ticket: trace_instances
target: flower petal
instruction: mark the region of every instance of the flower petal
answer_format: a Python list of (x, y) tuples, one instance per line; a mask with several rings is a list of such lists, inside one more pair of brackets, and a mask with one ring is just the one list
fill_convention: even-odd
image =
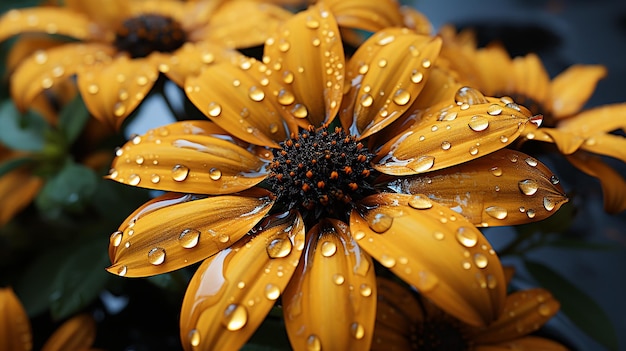
[(410, 6), (401, 6), (400, 11), (403, 17), (403, 24), (404, 26), (413, 30), (418, 34), (431, 35), (433, 28), (432, 24), (426, 15), (418, 11)]
[(102, 122), (116, 129), (120, 128), (125, 119), (144, 99), (158, 77), (157, 67), (147, 59), (131, 59), (125, 56), (118, 56), (109, 64), (89, 66), (78, 72), (78, 86), (84, 101), (89, 111)]
[(234, 143), (219, 136), (211, 136), (208, 132), (213, 124), (207, 121), (186, 121), (160, 127), (149, 131), (143, 136), (135, 136), (116, 152), (109, 178), (121, 183), (160, 190), (214, 195), (223, 194), (230, 194), (250, 188), (265, 179), (267, 172), (265, 168), (267, 162)]
[(479, 343), (497, 343), (514, 339), (532, 333), (542, 326), (559, 311), (560, 305), (558, 301), (553, 298), (549, 291), (542, 289), (527, 289), (529, 290), (517, 291), (507, 296), (504, 309), (501, 316), (495, 322), (480, 330), (476, 329), (471, 331), (471, 339)]
[(388, 329), (393, 330), (402, 335), (409, 337), (413, 331), (410, 329), (417, 323), (423, 321), (425, 312), (416, 298), (412, 295), (410, 290), (389, 279), (382, 277), (377, 277), (378, 293), (378, 298), (376, 319), (375, 334), (374, 340), (375, 340), (379, 327), (385, 327)]
[(117, 275), (132, 277), (155, 275), (175, 270), (192, 264), (215, 254), (238, 240), (257, 224), (272, 207), (273, 202), (269, 200), (266, 192), (265, 196), (226, 195), (198, 199), (195, 195), (173, 194), (163, 195), (145, 204), (128, 217), (118, 230), (112, 234), (109, 251), (113, 263), (107, 270)]
[(568, 348), (554, 341), (545, 338), (533, 336), (526, 337), (511, 341), (507, 341), (496, 345), (482, 345), (477, 347), (475, 351), (505, 351), (509, 350), (514, 351), (568, 351)]
[(270, 217), (257, 234), (244, 237), (232, 246), (205, 260), (199, 268), (190, 282), (182, 305), (180, 322), (181, 338), (185, 350), (238, 350), (256, 330), (289, 282), (298, 264), (303, 249), (305, 230), (301, 215), (293, 213)]
[(62, 80), (67, 79), (78, 71), (81, 66), (91, 64), (97, 61), (108, 61), (115, 50), (107, 45), (95, 44), (90, 44), (70, 43), (43, 51), (38, 51), (22, 62), (11, 76), (11, 94), (16, 105), (22, 111), (26, 110), (30, 105), (33, 99), (43, 91), (52, 87)]
[(295, 98), (290, 111), (295, 118), (307, 118), (315, 126), (319, 126), (323, 123), (330, 123), (337, 113), (341, 103), (345, 74), (345, 61), (342, 44), (338, 27), (333, 15), (326, 7), (324, 2), (320, 1), (308, 9), (297, 14), (283, 24), (278, 31), (277, 37), (268, 39), (266, 42), (263, 61), (270, 67), (276, 67), (274, 74), (282, 78), (286, 85), (287, 92)]
[(102, 4), (80, 0), (65, 0), (64, 4), (75, 11), (86, 15), (91, 19), (100, 24), (102, 28), (116, 28), (121, 24), (124, 19), (131, 17), (130, 5), (137, 2), (131, 2), (123, 0), (108, 0), (106, 6), (102, 6)]
[(218, 45), (203, 41), (196, 43), (187, 42), (180, 48), (172, 53), (153, 52), (149, 58), (155, 63), (159, 70), (175, 83), (182, 87), (187, 77), (197, 76), (209, 65), (225, 61), (237, 55), (236, 51), (231, 50)]
[(597, 85), (598, 81), (606, 76), (607, 72), (606, 67), (599, 65), (572, 65), (553, 79), (550, 88), (551, 101), (552, 105), (550, 106), (554, 117), (558, 119), (568, 117), (581, 110), (593, 93)]
[(353, 83), (342, 104), (341, 121), (343, 126), (353, 134), (364, 138), (379, 131), (397, 119), (412, 104), (423, 88), (441, 47), (441, 42), (439, 38), (415, 34), (407, 29), (401, 29), (396, 28), (386, 30), (375, 34), (360, 47), (348, 63), (347, 80)]
[(568, 132), (575, 133), (584, 137), (588, 137), (603, 132), (609, 132), (621, 129), (626, 132), (626, 121), (619, 117), (626, 115), (626, 103), (615, 104), (605, 105), (585, 110), (572, 117), (559, 122), (558, 128)]
[(0, 176), (0, 197), (2, 200), (2, 206), (0, 206), (0, 226), (4, 225), (17, 213), (30, 204), (43, 186), (43, 182), (42, 178), (32, 175), (30, 169), (22, 167)]
[(460, 165), (425, 174), (392, 181), (388, 186), (396, 192), (408, 194), (423, 194), (432, 200), (453, 209), (475, 225), (486, 226), (513, 225), (546, 219), (568, 200), (557, 178), (545, 165), (533, 158), (520, 152), (509, 150), (500, 150), (493, 153)]
[(333, 350), (368, 350), (372, 339), (376, 309), (376, 283), (373, 263), (367, 254), (361, 251), (350, 235), (347, 225), (336, 220), (324, 220), (312, 228), (307, 234), (304, 256), (299, 265), (283, 296), (284, 318), (291, 345), (296, 350), (324, 349)]
[(29, 320), (25, 310), (12, 288), (0, 288), (0, 322), (0, 349), (4, 350), (25, 351), (29, 351), (33, 348), (31, 329)]
[(515, 85), (513, 89), (518, 95), (517, 96), (528, 98), (531, 101), (516, 101), (532, 110), (534, 110), (530, 103), (536, 103), (543, 106), (548, 98), (550, 91), (550, 78), (540, 58), (536, 54), (532, 53), (527, 55), (514, 58), (512, 62), (513, 74), (515, 78), (513, 81)]
[(376, 194), (362, 200), (359, 207), (351, 212), (350, 221), (350, 228), (359, 245), (379, 262), (405, 281), (419, 290), (421, 294), (430, 299), (447, 312), (471, 325), (486, 325), (499, 316), (504, 303), (506, 286), (503, 270), (498, 258), (486, 239), (474, 226), (456, 213), (446, 207), (430, 201), (424, 195)]
[[(37, 8), (17, 9), (13, 9), (4, 14), (0, 19), (0, 41), (3, 41), (14, 35), (33, 32), (62, 35), (81, 40), (96, 40), (100, 39), (89, 18), (83, 14), (62, 8), (48, 7), (35, 7)], [(98, 7), (102, 10), (102, 5)]]
[(92, 346), (96, 336), (96, 324), (93, 318), (87, 314), (81, 314), (71, 318), (62, 324), (50, 337), (43, 346), (41, 350), (44, 351), (85, 350)]
[(404, 23), (402, 14), (400, 10), (398, 2), (394, 0), (325, 0), (325, 2), (341, 27), (346, 27), (374, 32), (390, 27), (402, 27)]
[(622, 175), (614, 169), (605, 163), (600, 158), (581, 151), (567, 157), (568, 161), (583, 172), (600, 180), (603, 192), (604, 204), (604, 209), (610, 213), (618, 213), (626, 210), (626, 181)]
[(287, 129), (282, 115), (286, 113), (274, 98), (279, 99), (281, 88), (275, 80), (265, 78), (265, 87), (257, 74), (265, 71), (268, 67), (253, 59), (240, 56), (238, 64), (225, 63), (208, 66), (198, 77), (189, 77), (185, 83), (185, 92), (192, 103), (215, 123), (228, 132), (241, 139), (254, 144), (271, 147), (278, 147), (277, 142), (284, 140), (288, 136)]
[[(493, 98), (485, 98), (480, 95), (480, 100), (485, 102), (474, 104), (438, 105), (418, 123), (406, 131), (387, 142), (374, 159), (374, 168), (385, 174), (394, 175), (412, 175), (437, 170), (466, 162), (505, 147), (518, 137), (531, 121), (532, 128), (535, 122), (528, 111), (522, 107)], [(463, 91), (474, 91), (480, 93), (470, 88)]]

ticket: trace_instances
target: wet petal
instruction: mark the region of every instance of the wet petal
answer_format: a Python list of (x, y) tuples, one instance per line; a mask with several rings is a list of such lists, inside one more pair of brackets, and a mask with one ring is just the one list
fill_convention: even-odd
[(324, 2), (319, 2), (307, 10), (296, 14), (279, 29), (277, 36), (266, 41), (263, 61), (270, 67), (274, 67), (274, 75), (278, 75), (286, 84), (286, 89), (289, 94), (293, 95), (294, 99), (290, 112), (295, 118), (306, 118), (315, 126), (319, 126), (323, 123), (330, 123), (339, 109), (343, 92), (345, 62), (339, 30), (332, 14), (326, 7)]
[(87, 314), (82, 314), (75, 316), (65, 322), (51, 335), (44, 345), (41, 350), (46, 351), (81, 350), (85, 350), (92, 346), (96, 336), (96, 324), (93, 318)]
[(445, 168), (471, 160), (503, 148), (516, 139), (525, 128), (535, 128), (534, 119), (527, 110), (514, 104), (510, 104), (494, 98), (485, 98), (478, 92), (470, 88), (464, 91), (476, 92), (483, 103), (471, 104), (465, 103), (436, 107), (418, 123), (406, 131), (387, 142), (374, 159), (374, 168), (385, 174), (394, 175), (413, 175)]
[(441, 39), (428, 36), (415, 34), (407, 29), (390, 29), (378, 33), (373, 36), (361, 46), (350, 60), (347, 71), (347, 77), (351, 84), (351, 88), (342, 104), (341, 117), (342, 125), (354, 135), (359, 135), (364, 138), (377, 132), (391, 123), (407, 110), (423, 89), (431, 68), (435, 61), (441, 47)]
[[(16, 34), (38, 32), (38, 33), (55, 34), (67, 36), (81, 40), (95, 40), (99, 39), (98, 33), (95, 29), (89, 18), (82, 14), (65, 9), (52, 7), (36, 7), (38, 8), (17, 9), (13, 9), (5, 13), (0, 19), (0, 41), (3, 41)], [(103, 6), (99, 6), (101, 10)]]
[(234, 143), (219, 136), (206, 135), (205, 131), (213, 125), (207, 121), (190, 121), (176, 123), (150, 130), (145, 135), (132, 137), (124, 146), (117, 150), (109, 176), (113, 180), (126, 184), (160, 190), (214, 195), (221, 194), (229, 194), (250, 188), (265, 179), (267, 172), (265, 168), (267, 162)]
[(89, 111), (103, 123), (113, 127), (119, 129), (127, 116), (143, 101), (158, 77), (157, 67), (146, 59), (131, 59), (125, 56), (119, 56), (109, 64), (86, 67), (78, 73), (78, 86), (84, 101)]
[(597, 85), (598, 81), (606, 76), (607, 72), (606, 67), (599, 65), (573, 65), (553, 79), (549, 92), (552, 98), (552, 106), (550, 106), (553, 114), (557, 119), (570, 116), (575, 113), (581, 110), (593, 93)]
[(547, 290), (541, 289), (530, 289), (515, 292), (507, 296), (505, 306), (501, 316), (494, 322), (485, 328), (472, 330), (470, 333), (472, 334), (471, 339), (479, 343), (497, 343), (517, 338), (532, 333), (542, 326), (559, 311), (560, 305)]
[(197, 76), (209, 65), (220, 62), (224, 62), (238, 54), (236, 52), (214, 44), (204, 41), (196, 43), (187, 42), (180, 48), (172, 53), (165, 53), (155, 52), (151, 54), (151, 59), (162, 73), (178, 85), (182, 87), (187, 77), (192, 77)]
[(103, 28), (116, 28), (120, 25), (122, 20), (131, 17), (130, 4), (135, 2), (130, 2), (122, 0), (108, 0), (106, 6), (102, 6), (102, 4), (87, 1), (77, 0), (65, 0), (64, 2), (65, 6), (85, 15), (102, 25)]
[(223, 3), (212, 16), (206, 29), (203, 40), (224, 43), (227, 47), (245, 48), (263, 44), (267, 38), (276, 33), (278, 28), (281, 23), (293, 15), (293, 14), (276, 5), (254, 1), (240, 0), (238, 1), (228, 1)]
[(25, 310), (12, 288), (0, 288), (0, 315), (0, 349), (4, 350), (29, 351), (33, 348), (32, 339), (31, 328), (29, 320)]
[(30, 169), (22, 167), (0, 176), (0, 197), (2, 200), (2, 206), (0, 206), (0, 226), (6, 224), (13, 216), (31, 203), (43, 185), (43, 179), (32, 175)]
[(505, 297), (505, 280), (502, 267), (497, 256), (483, 235), (470, 223), (454, 211), (431, 201), (422, 195), (380, 194), (365, 198), (357, 210), (353, 210), (350, 217), (350, 228), (360, 247), (406, 282), (416, 287), (422, 295), (430, 299), (447, 312), (471, 325), (486, 325), (498, 317), (503, 306)]
[(305, 230), (301, 216), (292, 213), (269, 217), (257, 234), (246, 236), (232, 246), (205, 260), (190, 281), (183, 303), (180, 320), (181, 338), (185, 350), (238, 350), (255, 331), (286, 287), (298, 264), (303, 247)]
[(117, 231), (112, 234), (109, 251), (113, 264), (106, 269), (112, 273), (127, 277), (149, 276), (164, 273), (187, 266), (211, 256), (228, 247), (238, 240), (257, 224), (270, 209), (273, 202), (266, 196), (225, 195), (198, 199), (195, 195), (166, 194), (148, 202), (130, 215)]
[(283, 296), (284, 318), (291, 345), (296, 350), (324, 349), (333, 350), (368, 350), (372, 339), (376, 309), (376, 283), (373, 263), (367, 254), (361, 251), (352, 238), (345, 223), (334, 220), (326, 220), (313, 227), (307, 234), (304, 256)]
[(11, 47), (6, 59), (6, 68), (8, 72), (12, 71), (31, 55), (38, 50), (45, 51), (51, 48), (64, 44), (63, 42), (49, 36), (41, 34), (41, 35), (33, 34), (35, 35), (23, 36), (19, 37)]
[(622, 175), (614, 169), (605, 163), (600, 158), (581, 151), (567, 157), (568, 161), (583, 172), (600, 180), (603, 192), (604, 204), (604, 209), (610, 213), (618, 213), (626, 210), (626, 181)]
[(393, 0), (326, 0), (325, 2), (341, 27), (348, 27), (367, 31), (374, 32), (390, 27), (398, 27), (403, 25), (403, 17), (397, 1)]
[(575, 116), (559, 122), (558, 127), (561, 130), (587, 137), (603, 132), (609, 132), (619, 130), (626, 131), (626, 121), (620, 117), (626, 115), (626, 103), (605, 105), (585, 110)]
[(11, 76), (11, 93), (17, 107), (21, 110), (26, 110), (30, 105), (33, 99), (43, 91), (52, 87), (62, 80), (66, 80), (78, 71), (81, 66), (95, 63), (97, 61), (102, 61), (107, 62), (114, 51), (112, 47), (99, 44), (88, 44), (70, 43), (43, 51), (37, 51), (22, 62)]
[(396, 192), (411, 194), (424, 194), (430, 199), (451, 208), (477, 226), (515, 225), (545, 219), (557, 211), (567, 200), (558, 178), (544, 165), (534, 158), (517, 151), (507, 150), (500, 150), (464, 164), (425, 174), (392, 181), (388, 186)]
[(479, 346), (475, 349), (478, 351), (505, 351), (509, 350), (514, 351), (568, 351), (568, 348), (554, 341), (545, 338), (530, 336), (514, 340), (505, 342), (495, 345), (487, 345)]
[(585, 140), (582, 136), (563, 131), (557, 128), (553, 128), (545, 127), (525, 134), (526, 139), (535, 140), (554, 143), (562, 154), (567, 155), (571, 154), (578, 150), (583, 144)]

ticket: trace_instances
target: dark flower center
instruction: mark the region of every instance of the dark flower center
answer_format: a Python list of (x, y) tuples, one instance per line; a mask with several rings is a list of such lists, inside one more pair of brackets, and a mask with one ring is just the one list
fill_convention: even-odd
[(345, 134), (339, 127), (333, 133), (325, 129), (315, 130), (311, 128), (307, 131), (303, 131), (298, 135), (281, 143), (282, 149), (274, 150), (274, 159), (270, 166), (270, 174), (267, 181), (269, 187), (277, 197), (277, 203), (284, 203), (290, 208), (297, 206), (304, 210), (304, 215), (313, 215), (315, 219), (325, 215), (341, 216), (346, 214), (351, 207), (352, 202), (374, 192), (368, 180), (373, 172), (370, 167), (371, 154), (364, 145), (353, 136)]
[(125, 20), (116, 34), (114, 45), (121, 51), (126, 51), (134, 58), (145, 57), (154, 51), (165, 52), (172, 52), (182, 46), (186, 40), (186, 34), (179, 22), (169, 17), (152, 14), (147, 14)]
[(422, 351), (441, 351), (456, 350), (461, 351), (469, 349), (467, 342), (459, 328), (459, 324), (452, 321), (445, 321), (429, 320), (425, 322), (416, 324), (412, 328), (412, 349)]

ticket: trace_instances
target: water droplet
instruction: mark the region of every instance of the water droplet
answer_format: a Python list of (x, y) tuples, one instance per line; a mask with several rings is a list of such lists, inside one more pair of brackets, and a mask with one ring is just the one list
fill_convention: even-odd
[(138, 185), (140, 183), (141, 179), (139, 175), (135, 174), (130, 174), (128, 178), (128, 184), (134, 186)]
[(320, 24), (319, 21), (312, 17), (308, 17), (306, 20), (305, 24), (307, 28), (311, 29), (315, 29), (319, 28)]
[(359, 340), (363, 338), (365, 333), (365, 330), (363, 326), (359, 323), (355, 323), (352, 323), (350, 327), (351, 333), (351, 334), (355, 339)]
[(284, 82), (288, 84), (290, 84), (293, 82), (294, 78), (293, 72), (292, 72), (288, 70), (284, 71), (282, 75), (283, 81)]
[(470, 105), (488, 103), (488, 101), (481, 92), (473, 88), (465, 86), (458, 89), (456, 93), (454, 98), (457, 105), (467, 104)]
[(162, 264), (165, 260), (165, 258), (166, 254), (164, 249), (159, 247), (156, 247), (151, 249), (148, 253), (148, 259), (150, 263), (154, 265), (158, 265)]
[(495, 116), (501, 114), (503, 110), (501, 106), (497, 104), (493, 104), (488, 107), (487, 112), (490, 115)]
[(553, 211), (556, 206), (556, 204), (554, 200), (548, 197), (544, 197), (543, 200), (543, 204), (544, 208), (548, 211)]
[(507, 136), (503, 135), (501, 136), (500, 137), (500, 141), (503, 143), (507, 143), (509, 140)]
[(95, 84), (90, 84), (87, 89), (88, 93), (93, 94), (97, 94), (99, 91), (99, 86)]
[(483, 131), (488, 128), (489, 124), (488, 119), (480, 115), (476, 115), (472, 117), (471, 118), (468, 124), (468, 125), (472, 130), (477, 132), (482, 131)]
[(485, 209), (486, 213), (492, 217), (501, 220), (506, 218), (508, 214), (507, 210), (505, 208), (497, 206), (490, 206)]
[(381, 59), (380, 61), (379, 59), (378, 66), (381, 68), (383, 68), (387, 66), (387, 62), (388, 63), (386, 59)]
[(536, 159), (529, 157), (525, 159), (525, 161), (529, 166), (533, 167), (537, 166), (538, 162)]
[(555, 185), (559, 184), (560, 180), (559, 179), (556, 175), (552, 175), (550, 178), (550, 182), (554, 185)]
[(273, 239), (269, 243), (266, 248), (267, 253), (270, 258), (280, 258), (285, 257), (291, 253), (292, 249), (292, 242), (286, 237), (281, 236)]
[(490, 170), (493, 175), (497, 177), (498, 177), (502, 176), (503, 172), (502, 169), (496, 166), (495, 166), (490, 169)]
[(358, 69), (359, 74), (365, 74), (367, 73), (369, 69), (369, 65), (365, 64), (363, 64), (359, 67), (359, 71)]
[(412, 82), (416, 84), (421, 82), (422, 81), (424, 77), (422, 72), (416, 71), (415, 70), (410, 79), (411, 79)]
[(208, 108), (208, 112), (209, 116), (213, 117), (217, 117), (221, 114), (222, 110), (222, 108), (220, 104), (216, 102), (210, 102)]
[(364, 107), (368, 107), (372, 105), (373, 101), (373, 97), (369, 94), (363, 94), (361, 98), (361, 105)]
[(332, 278), (333, 282), (337, 285), (342, 285), (345, 281), (345, 279), (343, 275), (339, 274), (334, 274)]
[(443, 141), (441, 144), (441, 148), (444, 150), (449, 150), (451, 147), (451, 143), (448, 141)]
[(126, 111), (126, 109), (125, 105), (120, 102), (117, 102), (114, 106), (114, 111), (113, 111), (115, 116), (120, 117), (124, 115)]
[(279, 41), (278, 46), (279, 51), (283, 52), (287, 52), (289, 50), (290, 46), (290, 43), (285, 39), (283, 38)]
[(361, 295), (365, 297), (368, 297), (372, 295), (372, 288), (367, 284), (364, 283), (360, 285), (360, 289), (359, 290)]
[(533, 209), (528, 209), (526, 212), (528, 218), (533, 219), (536, 215), (536, 211)]
[(145, 160), (143, 156), (139, 155), (137, 157), (136, 155), (135, 161), (138, 165), (142, 165), (144, 163), (144, 159)]
[(248, 314), (247, 310), (244, 306), (236, 304), (231, 304), (225, 309), (223, 317), (222, 322), (227, 329), (231, 331), (235, 331), (239, 330), (245, 326), (248, 320)]
[(395, 94), (393, 98), (394, 103), (401, 106), (406, 105), (410, 100), (410, 93), (407, 91), (402, 89), (398, 89)]
[(295, 104), (291, 112), (295, 118), (306, 118), (308, 115), (308, 111), (306, 107), (302, 104)]
[(425, 271), (418, 271), (418, 279), (416, 283), (416, 288), (422, 292), (427, 292), (432, 290), (438, 285), (439, 279), (433, 274), (429, 272)]
[(473, 247), (477, 244), (478, 240), (478, 235), (473, 231), (466, 227), (459, 227), (456, 232), (456, 238), (459, 243), (464, 246), (470, 248), (468, 247)]
[(432, 208), (433, 205), (431, 201), (428, 197), (421, 195), (414, 195), (408, 202), (409, 206), (416, 209), (428, 209)]
[(423, 59), (422, 63), (422, 67), (425, 68), (430, 68), (432, 64), (432, 62), (428, 59)]
[(125, 276), (127, 273), (127, 267), (126, 265), (122, 265), (122, 266), (118, 268), (117, 273), (120, 276)]
[(37, 64), (44, 64), (47, 62), (48, 58), (46, 53), (42, 50), (37, 50), (34, 56), (34, 59)]
[(277, 99), (280, 104), (286, 106), (292, 104), (295, 100), (295, 96), (289, 91), (285, 89), (281, 89), (278, 94)]
[(176, 181), (184, 181), (187, 177), (189, 173), (189, 168), (183, 165), (177, 164), (172, 169), (172, 178)]
[(494, 289), (496, 288), (498, 284), (496, 278), (492, 274), (488, 274), (487, 277), (487, 285), (489, 289)]
[(487, 267), (488, 263), (488, 259), (484, 254), (480, 253), (476, 253), (473, 258), (474, 262), (477, 267), (482, 269), (483, 268)]
[(218, 180), (222, 177), (222, 172), (217, 168), (211, 168), (209, 171), (209, 177), (213, 180), (217, 181)]
[(277, 299), (280, 295), (280, 291), (279, 287), (271, 283), (266, 285), (264, 293), (265, 297), (269, 300), (273, 301)]
[(337, 251), (337, 247), (335, 243), (328, 241), (325, 242), (321, 244), (321, 252), (324, 257), (329, 257), (333, 256), (336, 252)]
[(307, 339), (307, 351), (321, 351), (322, 347), (320, 339), (315, 335), (310, 335)]
[(380, 46), (384, 46), (388, 44), (389, 44), (395, 40), (395, 36), (393, 35), (387, 35), (377, 41), (376, 44), (378, 44)]
[(440, 232), (434, 232), (433, 235), (434, 238), (439, 241), (443, 240), (445, 237), (444, 233)]
[(467, 260), (463, 260), (461, 264), (463, 269), (467, 270), (471, 269), (472, 265), (470, 264), (472, 263)]
[(195, 347), (195, 346), (199, 346), (201, 340), (199, 331), (196, 329), (192, 329), (188, 334), (188, 339), (190, 344)]
[(256, 86), (252, 86), (249, 90), (248, 95), (253, 101), (257, 101), (258, 102), (263, 100), (265, 96), (265, 93), (261, 89)]
[(160, 182), (160, 176), (156, 174), (152, 174), (150, 179), (153, 184), (156, 184)]
[(533, 117), (529, 118), (529, 122), (533, 124), (537, 127), (540, 127), (543, 121), (543, 117), (540, 113), (539, 115), (531, 116)]
[(477, 146), (471, 146), (469, 149), (469, 153), (474, 156), (478, 154), (479, 150)]
[(390, 216), (384, 213), (376, 213), (373, 217), (368, 223), (369, 227), (375, 232), (380, 234), (385, 232), (390, 229), (393, 223), (393, 217)]
[(530, 196), (535, 194), (538, 190), (539, 186), (536, 180), (530, 179), (526, 179), (518, 182), (518, 186), (521, 192), (526, 195)]
[(396, 264), (396, 260), (392, 257), (388, 255), (384, 254), (383, 254), (380, 259), (379, 262), (384, 266), (388, 268), (391, 268), (395, 266)]
[(121, 243), (122, 238), (123, 234), (121, 231), (116, 231), (111, 234), (110, 239), (111, 244), (115, 247), (118, 247)]
[(423, 155), (425, 156), (420, 156), (415, 162), (411, 164), (411, 167), (414, 171), (419, 172), (424, 172), (430, 169), (434, 166), (435, 158), (435, 157), (427, 155)]
[(541, 316), (548, 317), (551, 315), (552, 311), (552, 310), (548, 304), (543, 303), (538, 306), (538, 312)]
[(184, 229), (180, 234), (178, 238), (178, 241), (181, 246), (188, 249), (190, 248), (194, 248), (198, 244), (200, 235), (200, 231), (199, 231), (195, 229)]
[(227, 243), (230, 239), (229, 235), (224, 233), (223, 233), (218, 236), (218, 240), (222, 243)]

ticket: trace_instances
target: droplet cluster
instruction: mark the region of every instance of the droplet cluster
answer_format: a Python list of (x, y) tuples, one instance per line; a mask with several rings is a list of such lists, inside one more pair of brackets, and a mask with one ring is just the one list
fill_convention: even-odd
[(117, 32), (114, 44), (119, 50), (128, 52), (132, 58), (145, 57), (154, 51), (163, 52), (171, 52), (182, 46), (186, 40), (186, 34), (181, 25), (172, 18), (159, 15), (149, 14), (145, 14), (140, 16), (128, 19), (124, 22)]

